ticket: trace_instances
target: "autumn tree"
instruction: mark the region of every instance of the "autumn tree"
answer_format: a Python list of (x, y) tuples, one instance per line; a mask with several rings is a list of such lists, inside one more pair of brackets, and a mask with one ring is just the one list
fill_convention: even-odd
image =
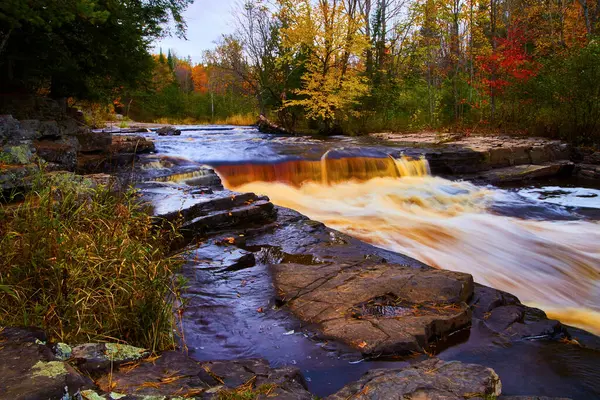
[(358, 113), (353, 107), (358, 104), (360, 97), (366, 94), (368, 88), (360, 72), (363, 68), (360, 58), (364, 52), (368, 43), (364, 35), (360, 33), (361, 22), (352, 11), (356, 7), (345, 0), (319, 0), (315, 2), (308, 0), (283, 0), (281, 12), (289, 22), (289, 26), (282, 29), (282, 36), (285, 46), (290, 49), (291, 57), (300, 53), (306, 53), (306, 71), (302, 77), (302, 87), (294, 92), (301, 97), (284, 102), (285, 107), (303, 107), (306, 117), (319, 122), (323, 131), (331, 131), (341, 122)]

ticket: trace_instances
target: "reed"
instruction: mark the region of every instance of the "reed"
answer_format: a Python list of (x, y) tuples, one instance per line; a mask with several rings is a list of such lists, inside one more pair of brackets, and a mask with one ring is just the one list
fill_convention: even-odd
[(51, 340), (75, 343), (94, 341), (119, 341), (156, 351), (172, 347), (174, 343), (174, 322), (173, 304), (177, 296), (178, 288), (173, 276), (182, 263), (180, 259), (169, 255), (168, 248), (176, 230), (158, 231), (152, 227), (151, 219), (139, 203), (134, 192), (115, 193), (104, 186), (98, 185), (69, 174), (61, 174), (50, 177), (38, 177), (32, 190), (20, 204), (0, 207), (0, 325), (14, 325), (37, 326), (45, 329)]

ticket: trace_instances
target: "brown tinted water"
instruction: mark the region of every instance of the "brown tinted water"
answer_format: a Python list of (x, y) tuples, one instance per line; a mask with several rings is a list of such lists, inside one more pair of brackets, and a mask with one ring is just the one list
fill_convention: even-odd
[[(598, 326), (594, 319), (598, 303), (598, 223), (582, 211), (600, 205), (592, 188), (568, 188), (568, 183), (553, 183), (551, 187), (513, 188), (506, 190), (428, 176), (425, 162), (417, 157), (392, 160), (387, 155), (399, 149), (387, 151), (376, 144), (345, 138), (318, 139), (277, 137), (259, 134), (254, 129), (232, 129), (225, 131), (187, 131), (177, 138), (156, 138), (159, 154), (180, 157), (193, 163), (214, 165), (230, 187), (240, 190), (250, 189), (270, 195), (275, 203), (288, 205), (318, 220), (378, 246), (411, 255), (439, 267), (466, 271), (474, 275), (476, 281), (509, 290), (530, 303), (538, 303), (547, 310), (563, 311), (561, 318), (595, 330)], [(273, 300), (275, 296), (267, 266), (273, 259), (298, 261), (302, 254), (288, 254), (276, 246), (271, 249), (247, 248), (257, 256), (256, 266), (222, 273), (196, 268), (184, 321), (186, 340), (191, 355), (200, 360), (263, 357), (273, 365), (297, 365), (307, 379), (309, 389), (318, 396), (326, 396), (373, 368), (397, 368), (419, 359), (363, 360), (359, 354), (319, 339)], [(576, 399), (600, 399), (600, 340), (582, 331), (569, 329), (587, 348), (536, 338), (507, 342), (477, 323), (470, 329), (455, 335), (438, 350), (441, 359), (480, 363), (493, 368), (502, 378), (504, 395), (530, 395), (561, 396)], [(405, 313), (402, 304), (369, 304), (355, 312)], [(162, 180), (187, 182), (201, 178), (197, 173), (160, 166), (169, 175), (181, 171), (181, 176)], [(291, 230), (281, 229), (281, 243), (298, 240), (300, 236), (289, 237)], [(397, 255), (377, 249), (363, 251), (376, 252), (392, 262)], [(174, 201), (185, 204), (186, 191), (177, 189)], [(320, 262), (311, 258), (300, 262)], [(352, 246), (367, 246), (356, 241)]]
[[(504, 216), (490, 211), (492, 204), (504, 193), (490, 188), (481, 188), (467, 182), (455, 182), (427, 175), (426, 160), (403, 159), (392, 161), (387, 169), (379, 168), (368, 159), (335, 160), (333, 164), (322, 164), (320, 172), (314, 162), (309, 162), (310, 168), (303, 169), (302, 162), (294, 162), (295, 169), (303, 172), (304, 184), (290, 183), (288, 167), (280, 173), (275, 166), (268, 166), (269, 174), (261, 174), (259, 165), (244, 169), (247, 174), (227, 175), (236, 168), (230, 166), (225, 172), (218, 168), (229, 188), (244, 192), (249, 191), (268, 195), (275, 204), (296, 210), (331, 227), (378, 246), (408, 255), (434, 267), (470, 273), (476, 281), (515, 294), (524, 302), (544, 309), (550, 316), (600, 334), (600, 225), (594, 221), (543, 221)], [(391, 167), (397, 164), (403, 167), (402, 173)], [(322, 182), (325, 175), (331, 177), (328, 182)], [(240, 184), (245, 177), (248, 183)], [(374, 171), (371, 179), (366, 178)]]

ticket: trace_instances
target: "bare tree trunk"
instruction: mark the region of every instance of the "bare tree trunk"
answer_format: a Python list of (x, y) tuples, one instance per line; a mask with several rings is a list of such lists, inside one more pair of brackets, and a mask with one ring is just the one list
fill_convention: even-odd
[(366, 68), (367, 76), (371, 77), (373, 72), (373, 53), (371, 44), (372, 40), (371, 35), (372, 35), (371, 28), (371, 11), (372, 5), (371, 0), (364, 0), (364, 3), (361, 3), (361, 11), (364, 23), (365, 29), (365, 35), (369, 41), (369, 45), (366, 51)]
[(587, 34), (589, 36), (591, 36), (592, 32), (592, 25), (589, 14), (589, 8), (587, 4), (587, 0), (578, 0), (580, 4), (582, 7), (583, 14), (585, 22)]
[(0, 55), (2, 54), (7, 44), (12, 32), (12, 29), (10, 29), (7, 33), (2, 35), (2, 39), (0, 41)]
[[(491, 32), (491, 41), (493, 53), (496, 53), (497, 46), (496, 39), (496, 0), (490, 0), (490, 10)], [(492, 124), (495, 120), (496, 108), (496, 90), (495, 92), (496, 72), (494, 68), (491, 75), (490, 95), (491, 105), (491, 119)]]
[(474, 44), (473, 33), (473, 1), (475, 0), (470, 0), (470, 19), (469, 23), (470, 27), (470, 33), (469, 31), (470, 36), (469, 40), (470, 44), (469, 45), (470, 49), (469, 53), (470, 63), (470, 81), (469, 98), (469, 102), (473, 101), (472, 100), (473, 91), (474, 71), (474, 57), (473, 48)]
[(460, 112), (458, 82), (459, 78), (460, 60), (460, 49), (459, 24), (460, 0), (453, 0), (453, 20), (451, 44), (452, 48), (452, 61), (454, 64), (453, 89), (454, 95), (454, 114), (455, 122), (460, 119)]

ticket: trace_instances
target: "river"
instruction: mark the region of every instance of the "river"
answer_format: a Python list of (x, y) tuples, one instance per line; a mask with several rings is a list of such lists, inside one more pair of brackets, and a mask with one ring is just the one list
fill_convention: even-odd
[[(549, 181), (518, 187), (497, 187), (433, 176), (429, 173), (427, 161), (412, 149), (401, 149), (367, 138), (332, 137), (325, 139), (264, 135), (252, 128), (203, 126), (195, 128), (187, 127), (180, 137), (159, 137), (149, 134), (156, 142), (157, 153), (212, 166), (218, 172), (227, 188), (242, 192), (249, 191), (268, 195), (275, 204), (296, 210), (333, 228), (382, 248), (405, 254), (432, 266), (472, 274), (476, 282), (516, 294), (524, 303), (544, 309), (549, 316), (598, 334), (600, 327), (600, 189), (574, 181)], [(207, 276), (199, 293), (212, 308), (218, 307), (221, 321), (210, 321), (206, 307), (193, 314), (203, 321), (190, 328), (190, 345), (200, 359), (260, 356), (277, 365), (298, 363), (310, 381), (309, 388), (319, 395), (327, 394), (344, 382), (363, 373), (368, 367), (348, 367), (349, 360), (315, 360), (322, 354), (296, 332), (287, 332), (288, 316), (254, 322), (257, 307), (273, 294), (268, 289), (259, 293), (240, 288), (245, 282), (256, 281), (268, 288), (268, 274), (260, 267), (230, 276), (226, 282)], [(527, 394), (527, 389), (537, 388), (536, 393), (548, 392), (552, 373), (542, 372), (523, 383), (504, 359), (507, 355), (535, 359), (539, 354), (523, 350), (487, 349), (485, 355), (472, 342), (478, 334), (475, 329), (469, 342), (442, 353), (441, 358), (480, 362), (494, 367), (513, 394)], [(582, 361), (570, 373), (559, 372), (565, 379), (552, 385), (570, 388), (564, 392), (576, 398), (586, 398), (574, 385), (584, 375), (591, 380), (584, 384), (600, 388), (593, 371), (593, 359)], [(546, 363), (551, 359), (567, 360), (573, 355), (558, 347), (555, 353), (542, 356)], [(248, 307), (240, 307), (238, 298), (241, 291)], [(390, 157), (403, 150), (412, 157)], [(382, 361), (369, 366), (390, 366)]]

